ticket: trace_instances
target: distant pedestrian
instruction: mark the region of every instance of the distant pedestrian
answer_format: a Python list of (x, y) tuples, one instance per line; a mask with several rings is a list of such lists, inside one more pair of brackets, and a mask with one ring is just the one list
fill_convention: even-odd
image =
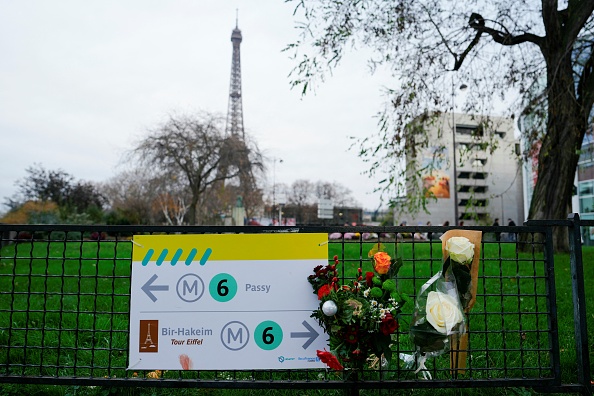
[[(425, 239), (430, 240), (428, 239), (433, 239), (434, 236), (433, 233), (429, 232), (425, 233), (424, 232)], [(430, 226), (432, 225), (431, 221), (427, 221), (426, 226)]]
[[(508, 235), (508, 240), (512, 242), (515, 242), (516, 240), (516, 233), (512, 232), (509, 232)], [(516, 223), (510, 218), (508, 218), (508, 226), (511, 227), (515, 227), (516, 225)]]
[[(411, 233), (405, 232), (399, 232), (401, 233), (397, 233), (397, 238), (400, 240), (407, 238), (412, 238), (413, 235)], [(402, 221), (399, 225), (399, 227), (405, 227), (407, 226), (407, 222), (406, 221)]]
[[(423, 240), (423, 241), (428, 239), (427, 237), (427, 233), (415, 232), (413, 235), (413, 239), (418, 240)], [(418, 223), (419, 228), (421, 225), (422, 227), (422, 223)]]
[[(501, 233), (499, 232), (495, 232), (495, 237), (497, 242), (499, 242), (501, 238)], [(500, 226), (499, 222), (499, 218), (496, 218), (493, 224), (494, 227), (498, 227)]]

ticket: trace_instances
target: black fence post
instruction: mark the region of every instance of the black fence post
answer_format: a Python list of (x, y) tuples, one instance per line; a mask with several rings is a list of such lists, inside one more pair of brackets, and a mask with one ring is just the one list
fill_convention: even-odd
[(583, 385), (586, 389), (590, 389), (591, 385), (590, 366), (586, 316), (584, 279), (582, 253), (580, 218), (578, 213), (568, 214), (568, 218), (571, 222), (569, 233), (570, 260), (572, 283), (572, 291), (574, 310), (574, 325), (577, 366), (578, 382)]

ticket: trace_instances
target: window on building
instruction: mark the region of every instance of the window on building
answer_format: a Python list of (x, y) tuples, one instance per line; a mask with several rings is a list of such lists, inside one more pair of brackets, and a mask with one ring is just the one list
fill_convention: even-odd
[(477, 193), (485, 193), (489, 190), (487, 186), (474, 186), (462, 185), (464, 186), (459, 186), (458, 192), (468, 193), (472, 192)]
[(579, 190), (579, 195), (582, 196), (589, 196), (594, 195), (594, 184), (592, 180), (589, 181), (579, 182), (578, 186)]
[(593, 162), (594, 160), (594, 145), (592, 144), (587, 144), (589, 145), (584, 145), (581, 147), (579, 161), (578, 163), (589, 162)]
[(486, 221), (487, 219), (487, 214), (485, 213), (462, 213), (461, 215), (461, 219), (464, 220), (471, 220), (475, 219), (479, 221)]
[(476, 152), (483, 151), (483, 152), (487, 150), (489, 146), (489, 142), (475, 142), (471, 143), (467, 142), (457, 142), (457, 148), (458, 146), (460, 152)]
[(580, 197), (580, 212), (587, 213), (594, 213), (594, 197)]
[(594, 179), (594, 162), (586, 162), (578, 165), (578, 179), (579, 181), (588, 180)]
[(456, 125), (456, 132), (457, 134), (466, 135), (475, 135), (477, 128), (473, 126), (470, 126)]
[(589, 180), (585, 181), (578, 182), (579, 204), (581, 213), (594, 213), (594, 180)]
[(488, 174), (485, 172), (473, 172), (472, 174), (472, 178), (475, 179), (479, 179), (483, 180), (486, 179)]
[(470, 204), (471, 206), (480, 207), (484, 207), (488, 204), (488, 200), (484, 199), (461, 199), (459, 205), (460, 206), (466, 206)]

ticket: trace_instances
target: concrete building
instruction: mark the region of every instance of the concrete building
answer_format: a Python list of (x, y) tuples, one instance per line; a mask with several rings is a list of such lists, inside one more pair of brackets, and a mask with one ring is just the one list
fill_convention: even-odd
[[(594, 127), (591, 127), (586, 133), (582, 145), (576, 174), (577, 194), (574, 198), (572, 204), (573, 208), (572, 212), (579, 212), (581, 219), (588, 220), (594, 220)], [(594, 227), (582, 227), (582, 240), (585, 245), (594, 245)]]
[[(429, 140), (432, 146), (419, 154), (418, 163), (421, 169), (425, 169), (420, 176), (419, 186), (430, 198), (427, 206), (428, 214), (421, 210), (417, 215), (395, 212), (395, 225), (401, 224), (404, 220), (409, 225), (425, 224), (429, 221), (434, 225), (441, 225), (447, 220), (451, 226), (463, 221), (465, 225), (491, 225), (495, 219), (499, 219), (499, 225), (507, 225), (508, 218), (520, 225), (524, 220), (524, 213), (521, 162), (515, 156), (520, 150), (519, 140), (515, 138), (513, 120), (499, 117), (490, 117), (488, 121), (480, 117), (461, 114), (444, 113), (429, 128)], [(406, 185), (409, 190), (414, 190), (414, 186)], [(455, 123), (455, 136), (452, 132)]]

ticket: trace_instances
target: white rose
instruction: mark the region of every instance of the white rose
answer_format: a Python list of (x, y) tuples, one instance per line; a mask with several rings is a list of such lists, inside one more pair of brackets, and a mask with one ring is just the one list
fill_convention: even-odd
[(440, 333), (447, 334), (452, 328), (463, 320), (463, 315), (460, 309), (459, 309), (457, 300), (453, 297), (447, 294), (440, 292), (431, 291), (428, 295), (426, 305), (426, 316), (429, 323)]
[(446, 251), (448, 251), (451, 259), (459, 263), (464, 264), (471, 262), (473, 258), (474, 254), (474, 244), (470, 242), (468, 238), (464, 237), (450, 237), (446, 242)]

